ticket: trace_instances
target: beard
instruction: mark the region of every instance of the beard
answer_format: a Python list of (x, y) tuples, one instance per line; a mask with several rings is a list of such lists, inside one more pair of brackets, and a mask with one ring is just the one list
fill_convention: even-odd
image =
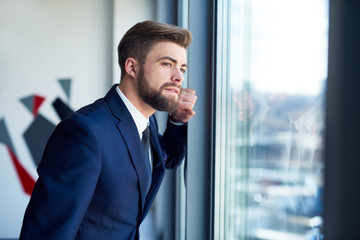
[(163, 95), (163, 92), (166, 87), (176, 87), (180, 89), (181, 92), (181, 85), (179, 85), (175, 83), (166, 83), (159, 88), (161, 89), (156, 89), (150, 86), (149, 80), (145, 78), (144, 73), (144, 69), (141, 65), (139, 72), (138, 85), (138, 93), (142, 100), (153, 108), (159, 111), (172, 112), (176, 109), (178, 102), (179, 97), (167, 97)]

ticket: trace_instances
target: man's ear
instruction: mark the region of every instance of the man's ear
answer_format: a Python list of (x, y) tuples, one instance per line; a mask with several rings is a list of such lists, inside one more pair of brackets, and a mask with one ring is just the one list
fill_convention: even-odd
[(126, 59), (125, 64), (125, 69), (126, 73), (132, 77), (136, 77), (135, 76), (137, 72), (137, 68), (138, 64), (136, 60), (133, 58), (130, 57)]

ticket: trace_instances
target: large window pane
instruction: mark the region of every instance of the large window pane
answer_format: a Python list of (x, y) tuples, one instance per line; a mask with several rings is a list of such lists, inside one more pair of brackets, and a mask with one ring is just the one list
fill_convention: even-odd
[(321, 239), (323, 178), (324, 164), (323, 158), (324, 140), (324, 91), (327, 73), (328, 21), (328, 0), (218, 0), (218, 16), (216, 96), (216, 140), (215, 221), (215, 239)]

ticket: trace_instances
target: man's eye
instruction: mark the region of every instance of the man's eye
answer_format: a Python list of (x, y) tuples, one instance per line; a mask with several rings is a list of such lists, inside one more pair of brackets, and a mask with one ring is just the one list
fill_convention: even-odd
[(186, 69), (180, 69), (180, 71), (184, 74), (186, 71)]
[(170, 67), (171, 67), (171, 63), (166, 62), (162, 64), (165, 66)]

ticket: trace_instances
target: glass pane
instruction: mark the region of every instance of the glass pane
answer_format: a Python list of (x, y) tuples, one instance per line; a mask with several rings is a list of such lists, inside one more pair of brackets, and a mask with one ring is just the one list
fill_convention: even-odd
[(327, 74), (328, 21), (328, 0), (224, 0), (218, 2), (218, 29), (216, 114), (216, 134), (215, 227), (215, 239), (272, 239), (301, 240), (321, 239), (323, 178), (324, 164), (323, 154), (324, 146), (323, 136), (324, 128), (324, 96)]

